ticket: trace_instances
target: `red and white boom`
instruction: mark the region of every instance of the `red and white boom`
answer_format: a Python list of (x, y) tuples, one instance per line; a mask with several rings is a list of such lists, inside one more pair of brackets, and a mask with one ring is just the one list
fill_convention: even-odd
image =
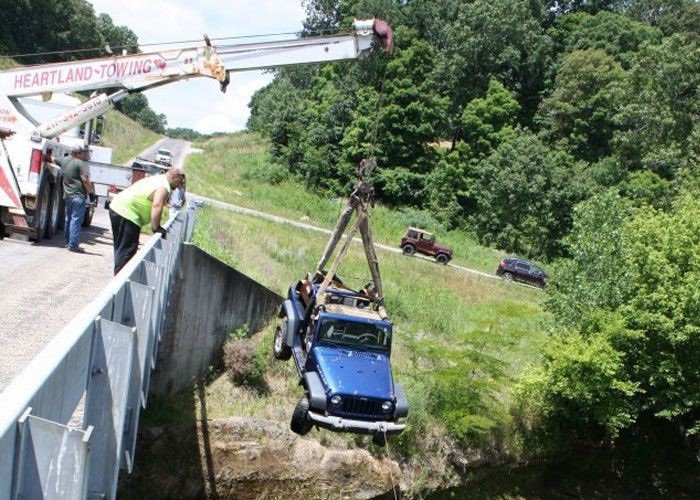
[[(24, 213), (23, 207), (18, 202), (26, 192), (36, 197), (36, 185), (23, 189), (29, 180), (22, 174), (33, 170), (31, 149), (40, 148), (42, 140), (52, 138), (103, 113), (128, 94), (191, 78), (204, 77), (217, 80), (223, 92), (229, 82), (229, 72), (262, 69), (293, 65), (355, 59), (369, 53), (376, 37), (384, 50), (390, 52), (393, 48), (393, 36), (391, 28), (382, 20), (355, 20), (352, 33), (344, 35), (321, 36), (269, 42), (232, 45), (213, 45), (206, 36), (202, 45), (133, 55), (117, 56), (63, 63), (45, 64), (0, 71), (0, 126), (6, 129), (0, 140), (14, 135), (0, 151), (0, 210), (4, 206)], [(109, 96), (102, 93), (76, 107), (42, 123), (36, 123), (23, 108), (18, 99), (22, 97), (103, 89), (121, 89)]]

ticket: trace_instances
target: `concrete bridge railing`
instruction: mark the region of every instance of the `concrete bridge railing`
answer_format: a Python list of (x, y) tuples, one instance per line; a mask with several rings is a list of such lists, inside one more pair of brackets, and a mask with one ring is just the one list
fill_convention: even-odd
[(184, 241), (191, 239), (195, 220), (195, 210), (178, 212), (167, 224), (167, 240), (155, 235), (101, 293), (68, 324), (0, 395), (0, 499), (52, 499), (115, 498), (119, 469), (132, 469), (140, 410), (146, 406), (151, 371), (155, 366), (159, 343), (163, 330), (165, 313)]

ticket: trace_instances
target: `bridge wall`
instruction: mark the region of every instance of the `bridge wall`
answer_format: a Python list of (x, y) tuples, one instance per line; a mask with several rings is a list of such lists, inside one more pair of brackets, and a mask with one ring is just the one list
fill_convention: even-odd
[(157, 394), (173, 394), (191, 386), (208, 373), (210, 367), (220, 364), (222, 348), (230, 333), (246, 325), (249, 333), (261, 330), (273, 316), (284, 298), (193, 245), (187, 243), (183, 246), (173, 291), (171, 295), (164, 327), (163, 337), (159, 346), (158, 361), (151, 383), (151, 392)]

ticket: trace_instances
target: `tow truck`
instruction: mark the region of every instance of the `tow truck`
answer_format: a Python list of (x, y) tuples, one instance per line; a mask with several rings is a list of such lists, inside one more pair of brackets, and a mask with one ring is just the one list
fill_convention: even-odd
[[(304, 392), (292, 413), (291, 431), (304, 436), (315, 426), (337, 431), (372, 435), (373, 444), (384, 447), (388, 436), (399, 434), (405, 429), (409, 406), (402, 386), (394, 381), (390, 361), (393, 326), (384, 307), (382, 282), (372, 238), (367, 206), (374, 192), (364, 176), (376, 167), (374, 160), (363, 160), (357, 171), (358, 182), (338, 220), (314, 273), (290, 286), (287, 296), (279, 311), (280, 320), (275, 329), (272, 354), (279, 360), (293, 359)], [(360, 233), (372, 280), (359, 292), (346, 287), (336, 273), (358, 229)], [(354, 213), (357, 217), (329, 269), (325, 269)]]
[[(314, 36), (257, 43), (216, 45), (205, 34), (203, 43), (198, 45), (131, 55), (114, 55), (102, 58), (21, 67), (0, 72), (0, 238), (6, 235), (17, 239), (34, 240), (53, 236), (58, 229), (62, 211), (62, 185), (60, 168), (51, 162), (50, 151), (55, 159), (67, 155), (71, 149), (63, 138), (66, 132), (82, 124), (87, 127), (82, 133), (84, 144), (97, 153), (97, 147), (88, 143), (95, 135), (91, 123), (129, 94), (193, 78), (203, 77), (216, 80), (223, 92), (229, 84), (232, 72), (273, 68), (290, 65), (346, 60), (363, 57), (372, 51), (376, 39), (386, 52), (393, 50), (393, 33), (389, 24), (377, 19), (355, 20), (350, 33), (325, 36)], [(97, 91), (102, 89), (118, 89), (110, 94), (98, 93), (76, 106), (40, 123), (33, 118), (21, 101), (35, 95), (47, 100), (55, 93)]]

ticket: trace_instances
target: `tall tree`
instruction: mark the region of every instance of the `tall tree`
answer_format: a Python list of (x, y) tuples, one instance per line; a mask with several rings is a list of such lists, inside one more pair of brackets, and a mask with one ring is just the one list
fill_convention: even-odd
[(571, 52), (564, 60), (557, 74), (553, 93), (542, 102), (536, 120), (542, 125), (551, 141), (564, 149), (571, 151), (576, 158), (594, 162), (610, 154), (610, 142), (616, 127), (614, 119), (619, 109), (620, 101), (620, 89), (625, 77), (625, 73), (620, 64), (602, 50), (595, 49)]

